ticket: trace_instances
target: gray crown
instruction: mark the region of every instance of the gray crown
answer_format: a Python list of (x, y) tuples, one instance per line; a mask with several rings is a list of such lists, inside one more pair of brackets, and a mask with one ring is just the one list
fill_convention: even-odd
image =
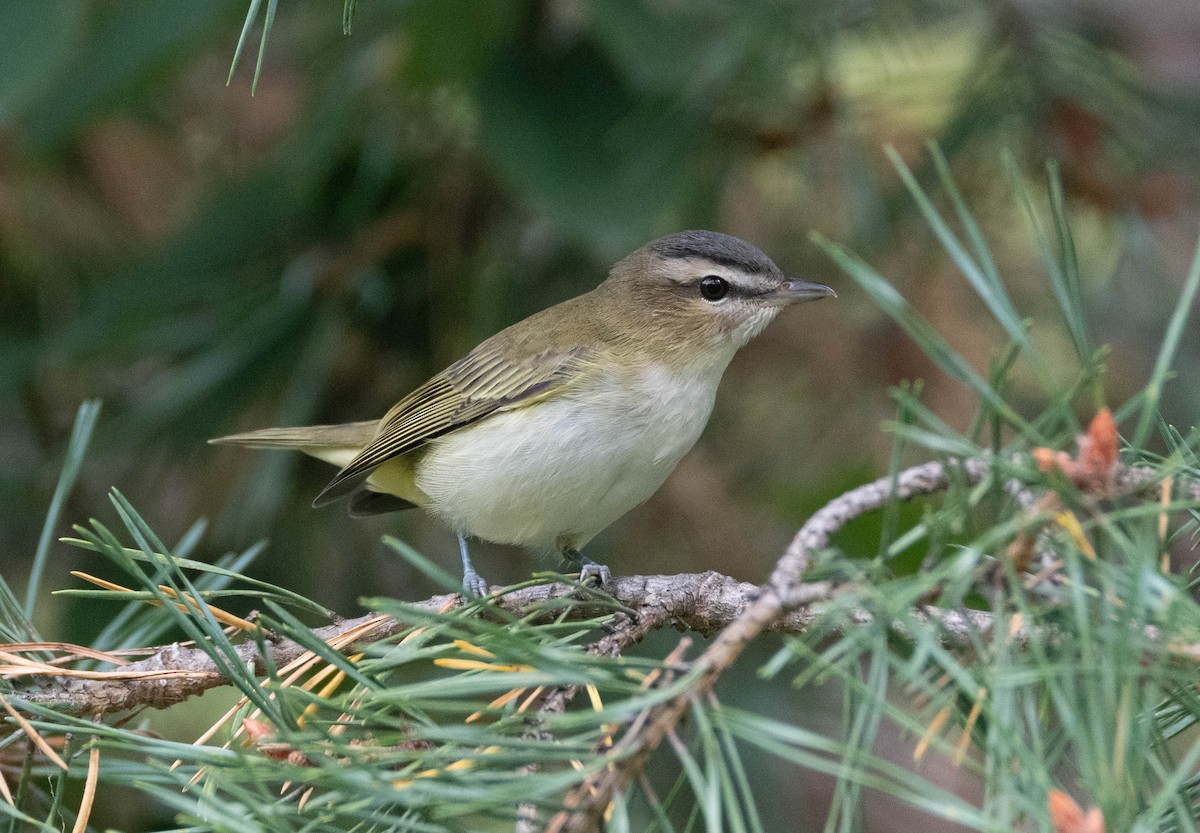
[(734, 236), (706, 230), (691, 230), (675, 233), (648, 243), (647, 248), (664, 258), (679, 258), (698, 257), (748, 273), (778, 273), (779, 269), (768, 256), (754, 246)]

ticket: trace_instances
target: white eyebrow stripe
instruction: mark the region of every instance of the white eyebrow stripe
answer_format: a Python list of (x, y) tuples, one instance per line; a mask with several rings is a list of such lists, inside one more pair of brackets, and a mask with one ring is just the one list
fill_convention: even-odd
[(704, 278), (712, 276), (722, 278), (730, 284), (731, 294), (743, 297), (754, 297), (766, 294), (780, 287), (781, 281), (771, 279), (770, 275), (743, 272), (723, 265), (693, 259), (697, 270), (687, 276), (671, 275), (667, 278), (674, 287), (686, 290), (698, 289), (700, 283)]
[(777, 284), (754, 275), (739, 274), (733, 275), (720, 275), (730, 282), (732, 289), (745, 296), (755, 296), (765, 294), (777, 288)]

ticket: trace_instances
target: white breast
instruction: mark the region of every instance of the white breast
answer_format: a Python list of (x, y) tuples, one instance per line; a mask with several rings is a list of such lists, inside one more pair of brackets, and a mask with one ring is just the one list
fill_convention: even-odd
[(475, 425), (434, 441), (416, 468), (416, 484), (430, 499), (429, 507), (457, 531), (491, 541), (550, 550), (582, 547), (597, 533), (654, 493), (701, 434), (711, 410), (723, 366), (701, 374), (678, 374), (656, 365), (621, 381), (606, 378), (591, 388), (510, 412), (493, 415)]

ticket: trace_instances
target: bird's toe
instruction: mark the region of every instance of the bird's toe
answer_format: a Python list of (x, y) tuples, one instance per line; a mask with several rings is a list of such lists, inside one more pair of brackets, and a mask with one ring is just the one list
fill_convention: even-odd
[(481, 598), (488, 595), (489, 589), (487, 582), (474, 570), (464, 572), (462, 583), (463, 592), (466, 597), (474, 599)]
[(592, 578), (596, 578), (602, 587), (608, 585), (611, 580), (611, 572), (609, 566), (590, 561), (581, 565), (580, 577), (581, 582), (585, 582)]

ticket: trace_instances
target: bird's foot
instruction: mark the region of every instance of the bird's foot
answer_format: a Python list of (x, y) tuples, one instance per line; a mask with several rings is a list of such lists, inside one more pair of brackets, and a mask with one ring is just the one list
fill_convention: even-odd
[(471, 599), (478, 599), (487, 596), (489, 591), (488, 583), (473, 569), (468, 569), (464, 571), (462, 582), (462, 588), (464, 596)]
[(474, 569), (470, 558), (466, 538), (460, 533), (458, 539), (463, 568), (462, 588), (464, 596), (469, 599), (478, 599), (488, 595), (488, 584)]
[(580, 572), (580, 581), (585, 582), (594, 577), (598, 579), (599, 585), (602, 587), (608, 585), (611, 580), (611, 572), (609, 567), (598, 563), (584, 555), (580, 554), (579, 559), (581, 567)]
[(586, 582), (593, 577), (597, 579), (601, 587), (606, 586), (612, 578), (610, 569), (605, 565), (600, 564), (573, 548), (565, 548), (560, 551), (564, 558), (580, 566), (580, 582)]

